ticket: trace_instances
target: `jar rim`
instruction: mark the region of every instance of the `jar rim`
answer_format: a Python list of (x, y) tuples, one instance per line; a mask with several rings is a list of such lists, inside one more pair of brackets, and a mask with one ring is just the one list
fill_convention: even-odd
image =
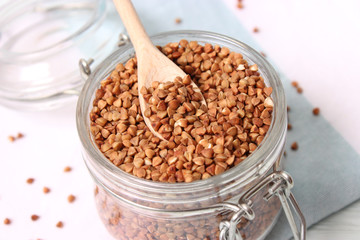
[(91, 86), (98, 85), (102, 79), (98, 79), (106, 68), (107, 60), (115, 58), (132, 48), (130, 44), (122, 47), (116, 51), (104, 61), (98, 65), (89, 77), (83, 88), (78, 100), (76, 117), (78, 133), (85, 152), (97, 160), (90, 162), (104, 171), (104, 175), (122, 183), (130, 184), (134, 187), (152, 192), (168, 194), (183, 192), (195, 192), (202, 190), (212, 188), (220, 184), (232, 182), (246, 175), (252, 177), (243, 179), (243, 184), (248, 183), (258, 177), (259, 172), (265, 165), (269, 166), (266, 161), (271, 154), (274, 154), (274, 148), (284, 142), (286, 131), (286, 107), (284, 90), (278, 75), (275, 70), (265, 58), (251, 47), (240, 41), (230, 37), (220, 34), (206, 31), (188, 30), (183, 30), (179, 31), (171, 31), (158, 34), (151, 37), (152, 40), (159, 39), (169, 35), (175, 35), (182, 39), (186, 39), (186, 36), (201, 37), (208, 37), (214, 39), (218, 39), (241, 47), (247, 51), (247, 53), (255, 58), (261, 72), (266, 73), (266, 77), (273, 89), (272, 97), (274, 100), (274, 105), (272, 122), (268, 131), (264, 139), (258, 148), (242, 162), (230, 169), (219, 175), (211, 177), (205, 180), (200, 180), (188, 183), (165, 183), (148, 180), (136, 177), (123, 171), (108, 160), (93, 143), (90, 131), (89, 116), (88, 116), (92, 98), (95, 92), (91, 92)]

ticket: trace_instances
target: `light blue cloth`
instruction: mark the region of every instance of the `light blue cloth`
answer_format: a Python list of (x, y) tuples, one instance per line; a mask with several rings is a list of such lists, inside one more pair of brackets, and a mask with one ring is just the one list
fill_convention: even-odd
[[(293, 176), (295, 183), (293, 192), (306, 218), (308, 227), (360, 198), (360, 189), (357, 185), (360, 181), (360, 157), (342, 137), (321, 115), (316, 117), (312, 115), (313, 106), (301, 95), (296, 93), (295, 89), (291, 87), (290, 82), (284, 75), (280, 74), (286, 93), (288, 105), (292, 108), (288, 115), (294, 130), (288, 131), (286, 170)], [(237, 19), (221, 1), (214, 0), (202, 1), (180, 0), (153, 0), (149, 1), (139, 0), (134, 0), (134, 4), (147, 31), (151, 35), (166, 31), (186, 29), (203, 30), (224, 34), (242, 41), (261, 52), (261, 48), (254, 40)], [(292, 234), (286, 219), (283, 214), (267, 239), (281, 240), (291, 238)], [(299, 142), (299, 149), (295, 152), (290, 150), (290, 144), (295, 141)], [(175, 24), (175, 17), (179, 17), (183, 20), (181, 24)]]

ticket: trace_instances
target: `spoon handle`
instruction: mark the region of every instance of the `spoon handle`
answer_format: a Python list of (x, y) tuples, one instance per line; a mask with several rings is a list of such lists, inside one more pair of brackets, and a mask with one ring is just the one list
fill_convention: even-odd
[(128, 33), (132, 43), (137, 53), (141, 53), (145, 49), (154, 47), (141, 22), (135, 10), (133, 5), (130, 0), (113, 0), (115, 6), (119, 14)]

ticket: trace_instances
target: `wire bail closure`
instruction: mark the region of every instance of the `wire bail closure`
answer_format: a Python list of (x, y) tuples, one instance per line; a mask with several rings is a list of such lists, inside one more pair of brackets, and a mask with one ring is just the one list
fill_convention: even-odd
[(124, 33), (120, 33), (119, 35), (119, 39), (117, 44), (118, 46), (119, 47), (124, 45), (130, 42), (130, 41), (129, 37), (125, 34)]
[(80, 73), (83, 80), (87, 80), (87, 79), (91, 73), (91, 69), (90, 66), (94, 61), (95, 60), (91, 58), (87, 60), (86, 60), (83, 58), (82, 57), (79, 61), (79, 63)]
[[(87, 79), (91, 73), (91, 69), (90, 67), (91, 65), (94, 61), (95, 60), (91, 58), (87, 60), (83, 58), (82, 57), (79, 61), (79, 67), (81, 76), (83, 80), (87, 80)], [(116, 46), (120, 47), (130, 42), (129, 37), (125, 34), (120, 32), (118, 41)]]
[[(263, 197), (266, 202), (275, 195), (279, 198), (287, 218), (295, 240), (305, 240), (306, 230), (306, 221), (293, 195), (290, 190), (294, 185), (292, 177), (286, 171), (276, 171), (266, 177), (242, 195), (238, 202), (238, 204), (226, 203), (225, 208), (234, 212), (229, 221), (224, 220), (219, 224), (220, 233), (219, 240), (243, 240), (240, 232), (237, 226), (240, 222), (242, 218), (252, 221), (255, 217), (255, 214), (252, 208), (253, 203), (251, 199), (254, 196), (263, 188), (269, 186), (267, 193)], [(299, 229), (296, 223), (293, 213), (294, 211), (298, 217), (299, 225)]]

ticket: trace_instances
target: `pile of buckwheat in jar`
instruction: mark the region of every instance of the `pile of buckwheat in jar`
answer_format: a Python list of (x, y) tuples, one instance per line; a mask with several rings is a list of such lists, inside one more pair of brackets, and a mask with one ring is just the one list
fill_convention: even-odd
[[(126, 172), (141, 178), (163, 182), (190, 182), (211, 177), (222, 173), (238, 164), (254, 151), (262, 141), (269, 128), (272, 119), (273, 103), (271, 98), (272, 88), (266, 86), (256, 64), (249, 65), (240, 53), (231, 52), (228, 48), (209, 44), (201, 45), (194, 41), (183, 40), (159, 48), (166, 56), (182, 68), (188, 76), (163, 83), (153, 82), (151, 87), (141, 89), (141, 93), (147, 103), (147, 108), (143, 115), (149, 118), (154, 129), (162, 135), (166, 140), (162, 140), (152, 134), (145, 123), (139, 106), (137, 76), (137, 58), (132, 58), (124, 65), (119, 63), (109, 77), (101, 82), (101, 86), (97, 91), (90, 114), (92, 135), (101, 152), (115, 165)], [(202, 104), (202, 97), (200, 93), (196, 93), (192, 87), (191, 80), (199, 87), (207, 105)]]

